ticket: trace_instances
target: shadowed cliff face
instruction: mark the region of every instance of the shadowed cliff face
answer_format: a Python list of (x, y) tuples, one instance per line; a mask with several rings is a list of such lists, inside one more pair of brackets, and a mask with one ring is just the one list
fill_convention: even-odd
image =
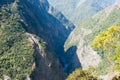
[[(37, 5), (33, 6), (32, 4), (27, 5), (25, 5), (23, 4), (24, 9), (23, 10), (27, 13), (29, 14), (23, 14), (22, 18), (27, 20), (26, 21), (31, 24), (28, 25), (32, 27), (29, 28), (26, 28), (26, 29), (28, 32), (36, 34), (42, 37), (43, 39), (53, 45), (51, 46), (53, 47), (59, 45), (63, 45), (65, 40), (69, 34), (70, 32), (70, 30), (67, 30), (65, 26), (63, 26), (63, 24), (50, 14), (47, 12), (46, 7), (42, 6), (43, 4), (44, 3), (40, 4), (42, 3), (38, 4), (41, 6), (35, 6)], [(30, 18), (29, 22), (27, 19)], [(25, 3), (27, 4), (27, 2), (23, 2)], [(29, 12), (33, 11), (32, 12), (32, 13)], [(32, 22), (33, 21), (35, 22)]]
[[(49, 6), (48, 2), (44, 0), (45, 1), (40, 0), (39, 2), (38, 0), (32, 1), (27, 0), (29, 1), (20, 0), (22, 1), (18, 4), (23, 6), (19, 7), (19, 9), (23, 11), (20, 12), (21, 16), (21, 18), (25, 21), (27, 25), (24, 25), (25, 30), (30, 33), (35, 34), (43, 39), (48, 44), (49, 48), (51, 48), (55, 54), (52, 55), (56, 55), (61, 63), (63, 68), (66, 73), (68, 73), (75, 69), (75, 68), (80, 67), (80, 63), (75, 53), (76, 52), (76, 48), (74, 47), (70, 48), (66, 54), (64, 51), (64, 47), (63, 47), (66, 40), (69, 35), (75, 26), (69, 21), (60, 13), (56, 12), (56, 13), (60, 15), (60, 16), (52, 14), (51, 12), (51, 14), (47, 11), (49, 10)], [(28, 13), (26, 14), (23, 13)], [(71, 26), (68, 26), (69, 25)], [(77, 64), (74, 64), (75, 63)]]
[(16, 0), (0, 0), (0, 9), (2, 5), (5, 4), (9, 4), (14, 2)]
[(52, 54), (55, 53), (48, 49), (50, 48), (47, 47), (43, 48), (43, 47), (39, 42), (34, 36), (31, 35), (33, 34), (27, 34), (30, 36), (29, 39), (32, 43), (34, 47), (35, 50), (34, 51), (35, 67), (35, 68), (32, 73), (30, 77), (31, 77), (32, 80), (63, 80), (65, 77), (65, 75), (61, 66), (58, 59)]
[(70, 73), (76, 69), (77, 68), (78, 68), (82, 67), (77, 54), (76, 51), (77, 51), (77, 47), (75, 46), (73, 46), (69, 48), (65, 54), (66, 59), (66, 63), (68, 63), (64, 65), (64, 68), (65, 72)]

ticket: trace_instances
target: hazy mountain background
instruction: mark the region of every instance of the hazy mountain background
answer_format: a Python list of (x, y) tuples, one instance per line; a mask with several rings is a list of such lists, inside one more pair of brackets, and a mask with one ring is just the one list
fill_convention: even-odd
[(109, 6), (115, 3), (115, 0), (68, 0), (64, 1), (64, 0), (59, 1), (55, 0), (48, 0), (50, 4), (63, 13), (67, 18), (68, 19), (74, 23), (74, 24), (78, 25), (81, 20), (95, 14), (100, 11), (107, 7), (108, 6)]

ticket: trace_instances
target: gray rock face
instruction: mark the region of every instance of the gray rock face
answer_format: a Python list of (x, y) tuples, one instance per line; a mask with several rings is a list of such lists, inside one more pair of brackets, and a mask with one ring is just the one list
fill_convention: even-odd
[(2, 79), (5, 80), (11, 80), (9, 76), (3, 75)]
[(91, 66), (97, 67), (100, 62), (101, 62), (101, 58), (97, 53), (97, 52), (93, 50), (91, 46), (86, 42), (85, 37), (92, 32), (90, 29), (88, 29), (82, 28), (81, 31), (82, 34), (79, 34), (78, 37), (79, 38), (79, 42), (77, 48), (78, 46), (77, 52), (77, 56), (78, 54), (79, 59), (81, 62), (82, 68), (85, 69), (89, 68)]
[(76, 53), (81, 64), (81, 67), (84, 69), (86, 69), (90, 67), (91, 66), (97, 67), (100, 62), (101, 62), (101, 57), (97, 54), (98, 53), (94, 51), (90, 45), (85, 39), (86, 36), (92, 32), (90, 29), (81, 28), (78, 32), (76, 28), (73, 32), (72, 32), (68, 38), (68, 39), (65, 44), (64, 46), (66, 51), (68, 48), (68, 46), (77, 45), (77, 48)]

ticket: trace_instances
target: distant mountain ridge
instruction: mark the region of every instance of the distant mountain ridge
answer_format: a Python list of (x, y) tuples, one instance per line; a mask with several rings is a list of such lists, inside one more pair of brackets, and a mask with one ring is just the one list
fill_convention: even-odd
[(81, 20), (95, 14), (100, 11), (106, 7), (111, 5), (115, 3), (115, 0), (101, 0), (103, 1), (99, 0), (77, 0), (71, 1), (73, 0), (68, 0), (64, 1), (64, 0), (58, 2), (54, 0), (48, 0), (52, 6), (53, 6), (60, 11), (71, 21), (77, 26), (80, 26), (78, 25)]

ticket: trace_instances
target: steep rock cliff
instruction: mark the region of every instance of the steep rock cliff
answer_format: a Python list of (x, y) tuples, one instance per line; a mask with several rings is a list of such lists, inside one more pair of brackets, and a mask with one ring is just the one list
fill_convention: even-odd
[[(27, 31), (31, 33), (35, 34), (39, 36), (45, 41), (47, 42), (50, 48), (54, 51), (56, 55), (59, 59), (61, 63), (63, 68), (64, 68), (64, 72), (65, 71), (68, 73), (75, 69), (75, 68), (80, 67), (80, 63), (78, 60), (77, 63), (79, 65), (74, 65), (73, 60), (73, 59), (77, 58), (76, 54), (72, 54), (66, 55), (65, 51), (64, 50), (64, 43), (72, 30), (73, 30), (75, 26), (70, 22), (59, 12), (56, 11), (58, 10), (52, 9), (50, 14), (49, 11), (51, 7), (52, 6), (47, 5), (43, 7), (44, 6), (40, 6), (40, 5), (44, 5), (43, 2), (40, 1), (38, 5), (39, 6), (35, 5), (36, 6), (32, 7), (29, 5), (29, 7), (25, 5), (24, 6), (23, 11), (22, 11), (23, 13), (25, 8), (26, 8), (28, 12), (27, 16), (30, 17), (31, 17), (32, 20), (36, 22), (32, 23), (26, 20), (27, 24), (28, 22), (30, 27), (31, 26), (31, 28), (26, 28), (26, 32)], [(68, 65), (69, 64), (73, 65), (74, 67), (69, 68), (70, 69), (66, 68), (66, 65)], [(24, 14), (21, 13), (22, 17), (24, 20), (28, 18), (27, 17), (25, 18)], [(31, 11), (32, 9), (33, 14), (30, 14), (29, 11)], [(32, 27), (31, 25), (36, 25), (34, 28), (34, 26)], [(30, 2), (32, 4), (36, 2)], [(66, 58), (69, 56), (70, 56), (70, 58)], [(71, 67), (69, 66), (71, 65), (67, 66), (67, 67)], [(24, 3), (26, 3), (25, 0)], [(32, 28), (32, 32), (31, 30)]]

